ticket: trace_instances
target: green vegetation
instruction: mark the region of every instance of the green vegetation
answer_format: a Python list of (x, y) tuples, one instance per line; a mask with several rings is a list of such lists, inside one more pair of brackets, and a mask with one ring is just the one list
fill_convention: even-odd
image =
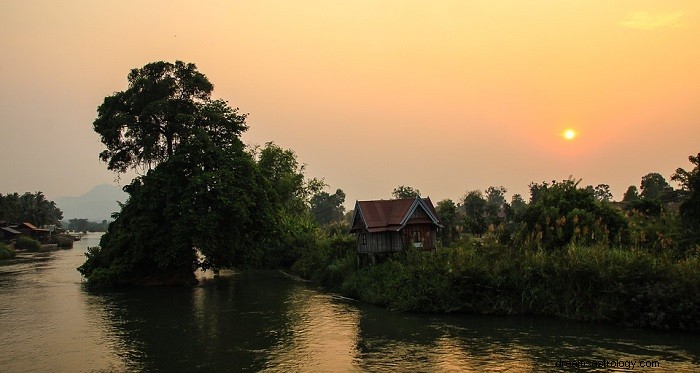
[(73, 218), (66, 223), (62, 224), (67, 230), (79, 232), (105, 232), (108, 227), (108, 223), (106, 219), (101, 222), (89, 221), (88, 219), (80, 218), (82, 219)]
[[(559, 182), (531, 184), (531, 201), (526, 204), (519, 195), (509, 207), (501, 197), (503, 188), (490, 188), (486, 191), (487, 199), (479, 190), (466, 193), (465, 205), (457, 206), (450, 200), (440, 201), (437, 209), (444, 225), (440, 238), (444, 246), (434, 252), (423, 252), (410, 248), (399, 254), (385, 254), (376, 265), (359, 267), (355, 265), (353, 238), (337, 230), (315, 239), (315, 249), (307, 251), (293, 267), (299, 274), (323, 283), (347, 296), (401, 311), (547, 315), (587, 321), (607, 321), (629, 326), (700, 331), (700, 250), (695, 212), (699, 204), (693, 198), (700, 190), (698, 182), (698, 155), (689, 159), (696, 167), (691, 171), (678, 170), (673, 178), (681, 181), (681, 192), (660, 188), (665, 193), (680, 196), (680, 213), (674, 210), (674, 201), (660, 202), (640, 196), (619, 206), (612, 205), (606, 186), (579, 187), (580, 181), (570, 179)], [(489, 226), (479, 235), (453, 233), (460, 230), (468, 232), (480, 220)], [(638, 206), (653, 206), (657, 208), (637, 210)], [(463, 225), (459, 225), (461, 213)]]
[(47, 243), (51, 244), (55, 244), (60, 248), (68, 249), (73, 247), (74, 241), (73, 237), (70, 236), (66, 234), (54, 234), (48, 239)]
[(570, 244), (563, 250), (551, 252), (540, 250), (535, 251), (498, 246), (477, 248), (472, 242), (430, 253), (411, 250), (398, 256), (392, 256), (376, 265), (356, 269), (348, 265), (340, 275), (336, 268), (344, 263), (339, 260), (319, 270), (336, 281), (331, 284), (345, 295), (401, 311), (451, 312), (550, 315), (580, 320), (608, 321), (634, 326), (696, 330), (700, 330), (700, 262), (697, 256), (679, 261), (656, 257), (648, 252), (634, 250), (612, 249), (606, 246), (584, 247)]
[(21, 195), (15, 193), (4, 195), (0, 194), (0, 221), (17, 222), (15, 223), (29, 222), (38, 227), (44, 225), (58, 224), (63, 215), (60, 209), (56, 206), (55, 202), (47, 200), (42, 192), (31, 193), (27, 192)]
[(4, 260), (14, 258), (16, 254), (15, 250), (13, 248), (2, 243), (0, 243), (0, 260)]
[(26, 236), (20, 236), (16, 241), (14, 245), (17, 249), (31, 252), (35, 252), (42, 251), (42, 248), (39, 242), (36, 240)]

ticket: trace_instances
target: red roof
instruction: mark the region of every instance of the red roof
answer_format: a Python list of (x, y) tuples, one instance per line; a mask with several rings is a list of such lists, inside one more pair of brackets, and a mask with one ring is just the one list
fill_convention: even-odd
[(28, 222), (24, 222), (18, 225), (19, 230), (23, 226), (33, 231), (44, 232), (49, 232), (47, 231), (49, 230), (45, 229), (38, 228), (32, 224)]
[(425, 222), (439, 225), (439, 221), (436, 210), (429, 198), (422, 198), (415, 198), (388, 200), (381, 200), (359, 201), (356, 202), (355, 210), (351, 232), (356, 231), (364, 227), (370, 232), (393, 231), (399, 231), (406, 223), (411, 214), (418, 208), (422, 208), (427, 214), (430, 220)]

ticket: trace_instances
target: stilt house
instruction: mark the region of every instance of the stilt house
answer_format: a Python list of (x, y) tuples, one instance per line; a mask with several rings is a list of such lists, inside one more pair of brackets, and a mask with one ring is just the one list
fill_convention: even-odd
[(352, 222), (351, 233), (356, 233), (357, 239), (357, 253), (372, 253), (397, 252), (402, 250), (406, 244), (410, 244), (417, 248), (424, 250), (433, 250), (436, 246), (437, 230), (440, 224), (436, 211), (430, 199), (417, 197), (415, 198), (388, 200), (356, 201)]

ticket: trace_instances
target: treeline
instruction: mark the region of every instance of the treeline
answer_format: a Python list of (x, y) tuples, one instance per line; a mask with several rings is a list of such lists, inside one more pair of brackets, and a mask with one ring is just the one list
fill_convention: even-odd
[(36, 226), (60, 224), (59, 223), (63, 216), (62, 212), (57, 206), (54, 201), (47, 200), (42, 192), (36, 192), (34, 193), (26, 192), (23, 194), (13, 193), (4, 195), (0, 194), (0, 221), (17, 223), (28, 222)]
[(65, 221), (61, 223), (61, 226), (68, 230), (72, 231), (81, 232), (105, 232), (107, 229), (109, 224), (107, 220), (102, 220), (101, 222), (91, 221), (87, 219), (81, 218), (73, 218), (65, 222)]
[[(444, 199), (437, 203), (436, 209), (444, 227), (440, 233), (440, 239), (444, 246), (448, 246), (454, 241), (467, 235), (496, 239), (500, 244), (518, 244), (549, 249), (560, 248), (572, 243), (587, 245), (601, 243), (617, 246), (629, 246), (649, 249), (678, 257), (682, 257), (700, 241), (700, 234), (697, 228), (698, 215), (695, 211), (694, 200), (693, 172), (679, 168), (671, 177), (682, 185), (676, 190), (659, 173), (650, 173), (641, 178), (641, 194), (635, 186), (630, 186), (620, 202), (613, 202), (608, 184), (581, 187), (580, 180), (573, 179), (529, 184), (530, 197), (528, 202), (519, 194), (513, 195), (509, 204), (505, 199), (505, 187), (489, 187), (483, 193), (478, 190), (468, 191), (460, 202)], [(697, 169), (697, 157), (691, 155), (690, 160)]]

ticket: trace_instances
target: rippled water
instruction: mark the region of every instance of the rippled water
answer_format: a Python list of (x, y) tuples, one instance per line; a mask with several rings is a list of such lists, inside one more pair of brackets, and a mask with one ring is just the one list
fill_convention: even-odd
[[(634, 371), (700, 371), (700, 348), (698, 335), (629, 329), (606, 325), (578, 323), (544, 318), (455, 315), (421, 315), (396, 313), (343, 298), (277, 271), (252, 271), (240, 273), (224, 273), (218, 278), (204, 278), (200, 286), (192, 288), (157, 288), (92, 291), (85, 289), (75, 268), (83, 262), (86, 247), (98, 244), (99, 235), (88, 235), (71, 250), (37, 254), (22, 254), (18, 259), (0, 264), (0, 372), (149, 371), (464, 371), (571, 371), (556, 366), (557, 361), (606, 360), (658, 361), (656, 368), (635, 367)], [(597, 371), (626, 371), (606, 368)]]

